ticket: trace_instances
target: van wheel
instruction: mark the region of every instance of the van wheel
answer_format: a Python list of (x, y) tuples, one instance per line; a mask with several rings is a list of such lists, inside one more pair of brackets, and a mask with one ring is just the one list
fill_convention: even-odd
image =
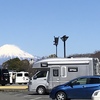
[(5, 86), (5, 84), (2, 84), (0, 85)]
[(45, 87), (41, 86), (40, 85), (37, 89), (37, 93), (41, 95), (46, 93), (46, 91)]
[(11, 86), (13, 83), (10, 83)]
[(22, 83), (19, 83), (17, 84), (22, 85)]
[(60, 91), (56, 94), (56, 100), (68, 100), (66, 94), (64, 92)]

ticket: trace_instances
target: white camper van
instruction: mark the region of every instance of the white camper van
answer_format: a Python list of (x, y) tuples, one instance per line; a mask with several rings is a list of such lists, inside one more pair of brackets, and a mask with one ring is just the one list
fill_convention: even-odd
[(20, 71), (22, 72), (17, 72), (16, 75), (16, 83), (21, 84), (27, 84), (29, 81), (29, 73), (28, 72)]
[(100, 74), (99, 61), (97, 58), (47, 58), (49, 59), (44, 59), (39, 61), (35, 63), (34, 62), (33, 69), (37, 71), (36, 74), (33, 75), (30, 80), (28, 86), (28, 90), (30, 91), (37, 92), (39, 94), (46, 94), (44, 93), (48, 92), (54, 87), (61, 84), (66, 82), (70, 80), (79, 76), (92, 75), (96, 75)]

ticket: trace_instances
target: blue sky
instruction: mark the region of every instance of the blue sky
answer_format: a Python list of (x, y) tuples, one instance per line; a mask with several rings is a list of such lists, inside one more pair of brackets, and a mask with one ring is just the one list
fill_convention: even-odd
[(58, 55), (59, 57), (63, 57), (64, 53), (63, 52), (63, 43), (61, 39), (59, 38), (64, 35), (69, 36), (68, 40), (66, 42), (66, 54), (67, 56), (73, 54), (93, 53), (96, 51), (100, 50), (99, 44), (100, 42), (100, 0), (0, 0), (0, 46), (7, 44), (13, 44), (17, 46), (23, 50), (33, 55), (36, 55), (41, 57), (43, 56), (47, 56), (55, 53), (56, 49), (56, 48), (54, 44), (53, 46), (54, 36), (59, 37), (58, 51)]

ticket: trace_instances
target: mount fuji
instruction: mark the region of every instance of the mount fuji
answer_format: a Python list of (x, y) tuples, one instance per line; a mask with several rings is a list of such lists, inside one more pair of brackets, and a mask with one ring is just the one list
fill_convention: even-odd
[(10, 59), (17, 58), (19, 58), (21, 60), (26, 59), (31, 60), (29, 59), (33, 59), (33, 60), (37, 58), (32, 55), (22, 50), (18, 47), (14, 45), (4, 44), (6, 45), (1, 46), (0, 49), (0, 65), (2, 65), (2, 63)]

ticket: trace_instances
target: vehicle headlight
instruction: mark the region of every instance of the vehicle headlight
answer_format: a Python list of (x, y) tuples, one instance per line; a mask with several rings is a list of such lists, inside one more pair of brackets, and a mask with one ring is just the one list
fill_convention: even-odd
[(95, 91), (94, 96), (97, 96), (98, 94), (98, 92), (96, 92)]
[(96, 96), (97, 96), (100, 91), (95, 91), (93, 95)]

